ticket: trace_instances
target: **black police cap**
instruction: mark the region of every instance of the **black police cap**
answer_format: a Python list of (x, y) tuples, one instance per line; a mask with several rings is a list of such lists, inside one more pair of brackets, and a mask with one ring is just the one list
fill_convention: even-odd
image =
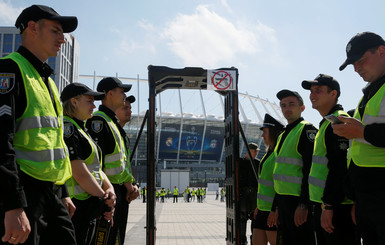
[(109, 91), (118, 87), (123, 88), (124, 92), (128, 92), (131, 89), (132, 85), (128, 84), (123, 84), (118, 78), (114, 77), (105, 77), (107, 78), (103, 78), (98, 84), (97, 87), (97, 91), (106, 93)]
[(73, 31), (77, 28), (78, 22), (77, 17), (73, 16), (62, 16), (57, 13), (53, 8), (43, 5), (33, 5), (23, 10), (16, 20), (15, 25), (20, 31), (21, 34), (27, 27), (29, 21), (37, 21), (41, 19), (45, 19), (57, 21), (62, 25), (63, 32), (68, 33)]
[(260, 127), (261, 131), (263, 128), (274, 128), (278, 130), (278, 131), (282, 131), (284, 129), (284, 125), (270, 115), (266, 113), (264, 119), (262, 127)]
[(358, 60), (363, 56), (365, 52), (372, 48), (375, 48), (385, 44), (385, 43), (384, 39), (380, 36), (374, 33), (370, 32), (364, 32), (356, 34), (354, 37), (351, 38), (346, 47), (346, 52), (347, 58), (343, 64), (338, 68), (341, 72), (347, 65), (352, 64)]
[(335, 79), (331, 76), (324, 74), (320, 74), (313, 80), (304, 80), (302, 83), (302, 87), (307, 90), (310, 90), (312, 85), (317, 85), (321, 86), (323, 85), (327, 86), (333, 90), (336, 90), (337, 92), (337, 97), (341, 96), (340, 95), (340, 86), (337, 80)]
[(279, 91), (276, 96), (277, 96), (278, 99), (281, 100), (285, 98), (290, 96), (294, 96), (297, 97), (303, 104), (303, 100), (302, 98), (299, 94), (299, 93), (295, 91), (291, 91), (286, 89)]
[(97, 92), (90, 89), (90, 88), (83, 84), (79, 83), (72, 83), (68, 85), (63, 89), (63, 90), (60, 97), (61, 101), (63, 102), (71, 98), (75, 97), (79, 95), (87, 95), (94, 96), (94, 99), (97, 100), (101, 100), (104, 98), (105, 94), (101, 92)]
[(131, 103), (131, 104), (135, 102), (136, 100), (136, 98), (132, 95), (131, 95), (127, 97), (126, 98), (125, 100)]

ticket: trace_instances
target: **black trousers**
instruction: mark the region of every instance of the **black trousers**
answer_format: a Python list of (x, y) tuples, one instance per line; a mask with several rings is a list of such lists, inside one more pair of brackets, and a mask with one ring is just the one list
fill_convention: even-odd
[(317, 204), (313, 206), (313, 211), (314, 217), (313, 222), (313, 226), (316, 233), (317, 245), (352, 245), (357, 244), (356, 239), (356, 228), (352, 220), (351, 214), (351, 210), (353, 205), (342, 205), (344, 204), (334, 206), (333, 213), (333, 217), (332, 221), (334, 228), (333, 233), (327, 233), (321, 226), (321, 215), (322, 213), (321, 204)]
[[(33, 245), (75, 245), (76, 243), (74, 228), (67, 210), (61, 200), (61, 187), (55, 185), (51, 182), (41, 181), (31, 177), (23, 172), (20, 172), (20, 178), (23, 183), (28, 205), (24, 210), (29, 220), (31, 227), (31, 232), (27, 240), (24, 244)], [(5, 231), (4, 224), (4, 210), (0, 210), (0, 235), (3, 236)], [(9, 244), (7, 243), (2, 243), (0, 239), (0, 244)]]
[(279, 195), (278, 202), (278, 216), (279, 222), (278, 231), (282, 236), (282, 245), (315, 245), (315, 239), (314, 232), (312, 228), (312, 214), (311, 209), (308, 209), (307, 221), (303, 224), (301, 226), (297, 227), (294, 222), (294, 215), (297, 208), (299, 202), (299, 198), (295, 196), (283, 195)]
[(94, 238), (96, 227), (96, 218), (104, 214), (105, 206), (104, 201), (96, 197), (91, 197), (85, 200), (79, 200), (75, 198), (71, 198), (75, 206), (76, 206), (76, 210), (72, 218), (72, 222), (74, 223), (77, 245), (90, 245)]
[(126, 200), (126, 196), (127, 190), (125, 186), (117, 184), (113, 184), (114, 190), (117, 198), (116, 201), (114, 216), (113, 218), (114, 222), (114, 226), (112, 227), (111, 227), (109, 236), (108, 241), (108, 245), (115, 245), (117, 236), (119, 233), (119, 236), (120, 244), (124, 244), (125, 235), (128, 217), (129, 206), (127, 201)]
[(173, 203), (178, 202), (178, 195), (173, 195)]

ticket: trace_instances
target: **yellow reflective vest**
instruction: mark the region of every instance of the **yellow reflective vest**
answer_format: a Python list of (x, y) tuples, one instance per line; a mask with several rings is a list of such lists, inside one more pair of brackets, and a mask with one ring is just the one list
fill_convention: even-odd
[(257, 205), (257, 209), (264, 211), (271, 211), (272, 206), (275, 195), (273, 175), (273, 172), (275, 164), (275, 156), (273, 151), (268, 157), (267, 154), (262, 158), (261, 163), (263, 163), (261, 171), (257, 173), (259, 178), (258, 182)]
[(274, 188), (276, 192), (281, 195), (287, 195), (300, 196), (302, 180), (303, 176), (302, 170), (303, 166), (303, 162), (301, 154), (297, 151), (297, 146), (299, 142), (300, 136), (305, 126), (309, 122), (303, 120), (291, 130), (285, 139), (278, 153), (278, 147), (280, 143), (283, 133), (279, 136), (277, 141), (277, 145), (274, 152), (276, 160), (275, 167), (273, 171), (274, 181)]
[[(76, 127), (79, 132), (84, 138), (88, 140), (91, 148), (91, 152), (89, 156), (85, 159), (83, 159), (89, 171), (94, 177), (99, 185), (102, 186), (102, 180), (101, 169), (102, 165), (97, 146), (93, 141), (76, 122), (72, 119), (64, 115), (64, 123), (69, 123)], [(84, 190), (76, 181), (72, 176), (66, 183), (69, 194), (71, 198), (75, 198), (79, 200), (85, 200), (92, 196)]]
[(17, 52), (14, 52), (6, 57), (16, 62), (20, 68), (21, 75), (23, 79), (27, 101), (26, 109), (20, 118), (16, 119), (16, 130), (14, 138), (14, 147), (16, 154), (16, 162), (20, 165), (20, 169), (27, 174), (37, 179), (44, 181), (49, 181), (59, 185), (64, 184), (66, 180), (70, 178), (72, 174), (68, 151), (64, 141), (63, 128), (63, 110), (59, 99), (59, 95), (55, 84), (51, 78), (47, 79), (51, 88), (56, 106), (56, 112), (52, 102), (50, 94), (47, 87), (39, 74), (29, 61)]
[[(362, 138), (354, 138), (352, 142), (350, 149), (350, 156), (356, 165), (362, 167), (385, 167), (385, 149), (381, 147), (374, 146)], [(377, 123), (385, 123), (385, 83), (367, 103), (364, 112), (362, 119), (357, 107), (353, 117), (359, 120), (365, 125)]]
[(104, 118), (112, 133), (115, 140), (115, 144), (114, 151), (110, 154), (106, 154), (104, 158), (104, 168), (103, 170), (108, 177), (111, 183), (118, 184), (129, 182), (133, 183), (135, 181), (133, 177), (131, 172), (130, 157), (130, 153), (129, 149), (126, 149), (123, 137), (122, 137), (118, 128), (112, 120), (108, 115), (101, 111), (97, 111), (92, 115), (97, 116)]
[[(329, 172), (328, 163), (327, 152), (325, 140), (325, 133), (327, 128), (331, 123), (325, 119), (316, 135), (313, 154), (312, 160), (312, 164), (309, 176), (309, 194), (310, 200), (319, 203), (323, 203), (322, 199), (327, 178)], [(343, 115), (348, 117), (348, 114), (341, 110), (336, 110), (333, 114), (337, 116)], [(343, 204), (352, 203), (351, 201), (345, 198)]]

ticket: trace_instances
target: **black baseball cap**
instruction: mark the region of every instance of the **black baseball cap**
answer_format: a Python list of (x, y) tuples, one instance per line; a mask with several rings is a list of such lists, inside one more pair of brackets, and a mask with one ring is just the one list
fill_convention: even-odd
[(303, 103), (303, 99), (302, 98), (299, 94), (299, 93), (295, 91), (291, 91), (286, 89), (282, 89), (284, 90), (279, 91), (276, 96), (277, 96), (278, 99), (281, 100), (284, 98), (291, 96), (295, 96), (296, 97)]
[(60, 97), (61, 101), (63, 102), (69, 99), (79, 95), (87, 95), (94, 96), (94, 99), (97, 100), (101, 100), (104, 98), (105, 94), (101, 92), (97, 92), (92, 90), (88, 87), (85, 85), (81, 83), (72, 83), (68, 85), (63, 89), (63, 90)]
[(131, 95), (127, 97), (126, 98), (125, 100), (130, 102), (131, 104), (135, 102), (136, 100), (136, 98), (132, 95)]
[(322, 86), (323, 85), (327, 86), (333, 90), (336, 90), (337, 92), (337, 97), (341, 96), (340, 95), (340, 86), (337, 80), (335, 79), (331, 76), (324, 74), (320, 74), (313, 80), (304, 80), (302, 83), (302, 87), (307, 90), (310, 90), (311, 86), (314, 85)]
[(278, 131), (282, 131), (284, 127), (285, 126), (273, 117), (270, 115), (266, 113), (264, 119), (262, 127), (260, 127), (261, 131), (263, 128), (274, 128), (278, 130)]
[(338, 68), (341, 72), (347, 65), (352, 64), (361, 58), (365, 52), (372, 48), (375, 48), (385, 44), (385, 43), (384, 39), (380, 36), (374, 33), (370, 32), (364, 32), (356, 34), (354, 37), (351, 38), (346, 47), (346, 52), (347, 58), (343, 64)]
[(260, 150), (258, 144), (254, 143), (249, 143), (248, 146), (250, 150)]
[(114, 77), (105, 77), (107, 78), (103, 78), (98, 84), (97, 87), (97, 91), (106, 93), (111, 90), (116, 88), (117, 87), (123, 88), (124, 90), (124, 92), (128, 92), (131, 89), (132, 85), (130, 84), (123, 84), (118, 78)]
[(58, 21), (62, 25), (63, 33), (68, 33), (73, 31), (77, 28), (78, 22), (77, 17), (73, 16), (62, 16), (57, 13), (53, 8), (43, 5), (33, 5), (23, 10), (16, 20), (15, 25), (20, 31), (21, 34), (27, 27), (29, 21), (37, 21), (41, 19), (45, 19)]

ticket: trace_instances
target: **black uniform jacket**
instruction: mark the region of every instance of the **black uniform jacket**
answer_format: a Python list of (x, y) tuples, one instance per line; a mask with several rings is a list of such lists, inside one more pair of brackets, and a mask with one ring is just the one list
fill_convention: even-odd
[[(299, 203), (308, 204), (310, 203), (309, 199), (308, 176), (309, 175), (312, 162), (312, 158), (314, 143), (315, 136), (318, 130), (311, 124), (306, 124), (300, 136), (299, 142), (297, 148), (298, 152), (302, 155), (303, 167), (302, 169), (303, 175), (301, 187), (301, 191), (299, 199)], [(279, 152), (285, 139), (292, 129), (296, 127), (300, 122), (305, 120), (301, 117), (292, 123), (287, 125), (281, 139), (277, 149)], [(276, 198), (279, 198), (279, 195), (277, 193)]]
[[(15, 154), (13, 146), (13, 141), (16, 128), (15, 120), (20, 117), (21, 117), (26, 108), (27, 102), (23, 80), (18, 66), (12, 59), (2, 59), (0, 62), (0, 76), (6, 74), (10, 74), (14, 75), (14, 81), (13, 78), (5, 89), (1, 83), (0, 96), (0, 168), (0, 184), (2, 192), (0, 196), (0, 206), (6, 211), (27, 206), (25, 195), (23, 189), (23, 185), (20, 181), (18, 172), (20, 171), (18, 166), (16, 163)], [(53, 95), (48, 84), (48, 77), (53, 74), (53, 71), (48, 64), (42, 62), (28, 50), (22, 46), (16, 51), (23, 56), (31, 63), (41, 76), (47, 87), (51, 95), (52, 101), (54, 104)]]

